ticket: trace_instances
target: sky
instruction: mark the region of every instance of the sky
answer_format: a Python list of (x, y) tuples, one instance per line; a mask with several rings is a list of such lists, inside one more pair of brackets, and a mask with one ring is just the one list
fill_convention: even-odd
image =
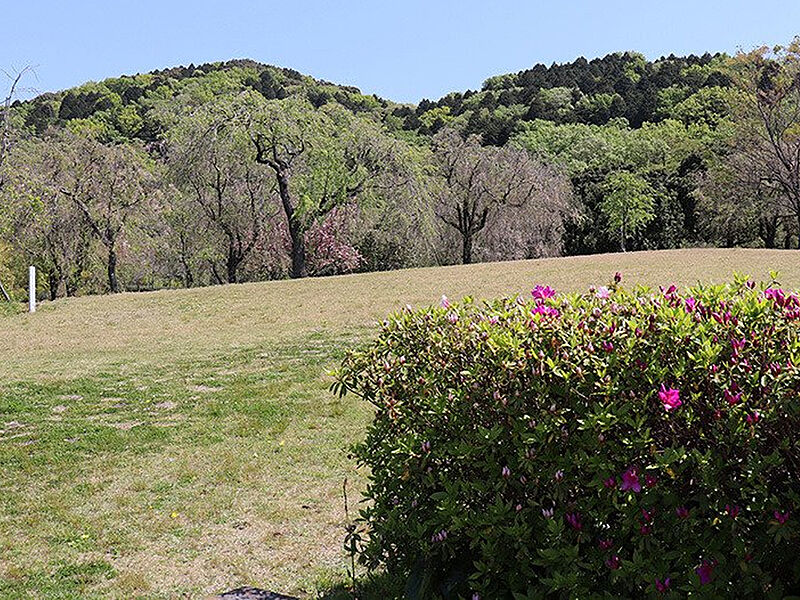
[(568, 62), (582, 55), (590, 59), (621, 50), (635, 50), (652, 59), (662, 55), (747, 50), (759, 45), (785, 43), (800, 33), (800, 0), (659, 1), (584, 0), (514, 1), (478, 0), (397, 2), (341, 0), (259, 0), (104, 0), (30, 0), (23, 2), (0, 0), (5, 5), (0, 26), (0, 67), (7, 71), (34, 64), (37, 76), (28, 78), (25, 96), (67, 88), (88, 81), (180, 65), (244, 58), (294, 69), (327, 81), (357, 86), (364, 92), (400, 102), (417, 102), (423, 98), (437, 99), (448, 92), (479, 88), (486, 77), (527, 68), (537, 63)]

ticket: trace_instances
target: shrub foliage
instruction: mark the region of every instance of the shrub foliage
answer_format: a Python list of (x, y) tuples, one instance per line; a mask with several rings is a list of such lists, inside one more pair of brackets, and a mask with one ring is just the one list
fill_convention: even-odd
[(800, 435), (800, 299), (794, 294), (739, 278), (731, 285), (625, 290), (616, 275), (614, 284), (579, 295), (562, 295), (545, 286), (535, 286), (531, 300), (515, 297), (483, 304), (470, 300), (395, 314), (384, 322), (377, 340), (346, 358), (333, 388), (340, 393), (355, 392), (377, 409), (364, 441), (353, 450), (361, 465), (369, 468), (369, 483), (361, 516), (365, 533), (357, 549), (364, 565), (407, 574), (412, 597), (514, 598), (725, 597), (780, 598), (800, 593)]

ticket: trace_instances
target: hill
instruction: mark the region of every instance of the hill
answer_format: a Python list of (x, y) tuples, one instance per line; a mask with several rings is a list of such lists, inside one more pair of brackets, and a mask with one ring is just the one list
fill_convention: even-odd
[(345, 520), (341, 493), (346, 478), (352, 504), (362, 481), (346, 454), (347, 445), (358, 439), (371, 412), (355, 398), (338, 399), (329, 394), (327, 372), (341, 358), (343, 350), (372, 335), (375, 322), (402, 306), (436, 303), (441, 295), (487, 297), (526, 292), (534, 283), (549, 283), (561, 291), (576, 291), (609, 281), (615, 271), (622, 271), (625, 285), (729, 281), (735, 271), (768, 281), (770, 270), (779, 270), (784, 286), (800, 287), (798, 252), (712, 249), (635, 253), (406, 270), (335, 277), (69, 299), (44, 304), (35, 315), (19, 314), (0, 317), (4, 346), (0, 380), (0, 597), (74, 598), (95, 597), (196, 597), (245, 584), (298, 593), (328, 590), (345, 579), (346, 560), (341, 549)]

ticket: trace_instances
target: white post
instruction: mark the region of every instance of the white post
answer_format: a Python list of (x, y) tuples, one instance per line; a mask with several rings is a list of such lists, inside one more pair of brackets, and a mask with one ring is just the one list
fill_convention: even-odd
[(36, 270), (34, 266), (29, 266), (29, 313), (36, 313)]

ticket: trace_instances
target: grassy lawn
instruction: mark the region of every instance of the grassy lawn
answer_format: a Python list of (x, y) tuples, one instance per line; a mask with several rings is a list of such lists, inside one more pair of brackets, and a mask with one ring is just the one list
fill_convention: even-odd
[(346, 348), (370, 337), (375, 322), (406, 304), (430, 304), (444, 294), (455, 299), (468, 294), (483, 298), (526, 291), (537, 281), (571, 292), (609, 281), (615, 270), (623, 271), (626, 283), (688, 283), (729, 280), (735, 270), (763, 280), (777, 269), (785, 286), (800, 287), (800, 251), (687, 250), (424, 269), (331, 278), (73, 299), (43, 305), (37, 315), (0, 315), (0, 598), (198, 598), (246, 584), (302, 595), (321, 593), (345, 580), (343, 484), (346, 477), (352, 498), (364, 481), (347, 457), (346, 447), (358, 439), (371, 412), (355, 398), (338, 399), (328, 394), (329, 375)]

